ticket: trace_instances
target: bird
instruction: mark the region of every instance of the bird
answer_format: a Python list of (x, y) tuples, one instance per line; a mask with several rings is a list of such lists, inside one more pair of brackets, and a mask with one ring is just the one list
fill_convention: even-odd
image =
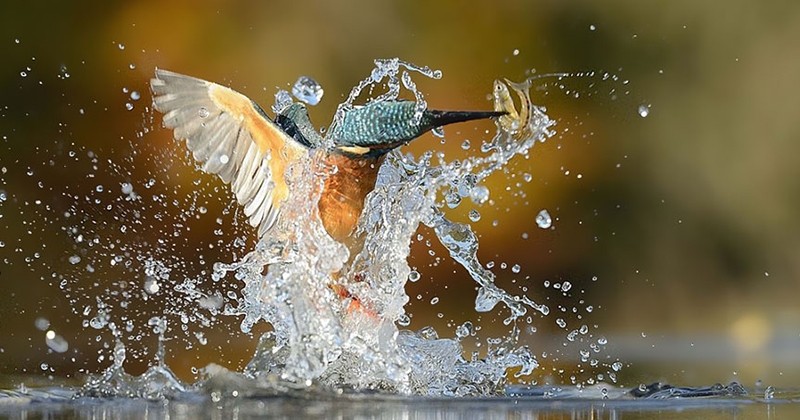
[(420, 118), (416, 118), (416, 102), (404, 100), (374, 101), (348, 109), (339, 121), (333, 124), (323, 138), (314, 127), (303, 104), (294, 103), (272, 118), (255, 102), (246, 96), (227, 87), (201, 79), (157, 68), (150, 82), (154, 108), (163, 114), (163, 126), (172, 130), (175, 140), (183, 140), (204, 172), (218, 175), (232, 190), (252, 226), (257, 229), (259, 237), (267, 234), (276, 221), (282, 204), (291, 193), (286, 180), (287, 168), (314, 150), (323, 149), (326, 163), (338, 167), (325, 181), (318, 205), (319, 215), (325, 229), (333, 239), (345, 244), (351, 240), (363, 209), (366, 195), (375, 188), (378, 172), (388, 152), (408, 143), (434, 128), (450, 124), (505, 115), (508, 111), (444, 111), (424, 109)]

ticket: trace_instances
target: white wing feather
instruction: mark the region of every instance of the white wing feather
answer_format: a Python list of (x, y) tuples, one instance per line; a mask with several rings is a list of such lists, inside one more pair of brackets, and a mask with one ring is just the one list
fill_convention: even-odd
[(187, 146), (204, 171), (219, 175), (223, 181), (230, 184), (238, 202), (242, 205), (251, 225), (258, 228), (260, 237), (267, 232), (276, 220), (281, 202), (288, 193), (283, 171), (295, 159), (306, 152), (305, 148), (285, 134), (248, 98), (228, 88), (196, 78), (158, 69), (155, 78), (151, 80), (155, 109), (164, 113), (163, 122), (165, 127), (172, 129), (176, 140), (187, 140)]

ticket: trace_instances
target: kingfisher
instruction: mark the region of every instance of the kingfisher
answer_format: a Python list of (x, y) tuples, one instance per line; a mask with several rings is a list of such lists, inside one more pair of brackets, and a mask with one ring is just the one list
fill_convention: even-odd
[(286, 180), (286, 169), (315, 149), (324, 149), (326, 163), (339, 169), (325, 180), (318, 207), (322, 224), (333, 239), (346, 244), (350, 242), (363, 209), (366, 195), (374, 189), (379, 169), (389, 151), (408, 143), (432, 129), (450, 124), (505, 115), (507, 111), (452, 111), (426, 110), (415, 120), (416, 102), (403, 100), (375, 101), (346, 111), (323, 138), (311, 123), (305, 106), (295, 102), (272, 118), (255, 102), (244, 95), (222, 85), (158, 68), (150, 82), (155, 109), (163, 114), (163, 125), (172, 130), (175, 140), (184, 140), (204, 172), (218, 175), (225, 183), (230, 185), (250, 224), (257, 229), (259, 237), (265, 235), (275, 223), (282, 204), (291, 193)]

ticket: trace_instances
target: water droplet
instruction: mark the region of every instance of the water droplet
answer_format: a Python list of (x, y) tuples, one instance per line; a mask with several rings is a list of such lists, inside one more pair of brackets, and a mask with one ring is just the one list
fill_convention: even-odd
[(200, 107), (198, 111), (198, 116), (201, 118), (207, 118), (210, 114), (209, 110), (208, 109), (204, 107)]
[(50, 325), (50, 321), (48, 319), (41, 317), (36, 318), (36, 319), (34, 323), (36, 328), (41, 331), (44, 331), (48, 329)]
[(90, 320), (89, 324), (92, 328), (97, 329), (101, 329), (107, 325), (108, 321), (108, 316), (104, 313), (102, 312)]
[(596, 30), (596, 26), (593, 24), (592, 23), (589, 27), (590, 31), (594, 31)]
[(570, 282), (566, 281), (564, 282), (563, 282), (561, 286), (561, 290), (564, 292), (566, 292), (571, 289), (572, 286)]
[(475, 186), (470, 192), (470, 197), (474, 203), (478, 204), (482, 204), (488, 201), (489, 195), (489, 189), (484, 186)]
[(118, 46), (119, 50), (123, 50), (125, 49), (125, 45), (121, 43), (119, 43)]
[(126, 182), (121, 184), (121, 193), (126, 195), (130, 195), (133, 191), (133, 187), (132, 184)]
[(512, 53), (514, 56), (518, 56), (520, 52), (519, 49), (514, 49)]
[(223, 154), (219, 156), (220, 163), (225, 164), (227, 164), (229, 161), (229, 156), (225, 154)]
[(135, 101), (139, 100), (140, 99), (140, 95), (138, 91), (132, 91), (130, 95), (130, 98)]
[(152, 295), (152, 294), (156, 294), (160, 290), (160, 286), (157, 279), (153, 277), (149, 276), (145, 278), (144, 286), (144, 290), (148, 293)]
[(132, 103), (127, 102), (125, 105), (126, 110), (130, 111), (134, 109), (134, 107)]
[(619, 371), (622, 369), (623, 365), (621, 362), (617, 361), (616, 361), (611, 366), (614, 371)]
[(97, 185), (95, 189), (98, 192), (102, 192), (104, 191), (104, 187), (101, 185)]
[(130, 63), (132, 64), (128, 64), (130, 65), (128, 66), (130, 70), (134, 70), (136, 67), (137, 66), (133, 63)]
[(638, 114), (643, 118), (647, 117), (649, 115), (650, 109), (650, 105), (643, 105), (645, 104), (638, 106)]
[(20, 76), (24, 78), (25, 77), (27, 77), (27, 73), (25, 71), (21, 71), (20, 74)]
[(468, 215), (469, 219), (473, 222), (477, 222), (481, 219), (481, 215), (480, 214), (477, 210), (473, 209), (469, 211)]
[(408, 280), (411, 282), (415, 282), (419, 280), (421, 276), (420, 273), (414, 270), (413, 270), (409, 273), (408, 278)]
[(310, 105), (315, 105), (319, 103), (324, 94), (324, 91), (321, 85), (311, 78), (306, 76), (300, 76), (292, 87), (292, 93), (297, 99)]
[(546, 209), (542, 209), (537, 215), (535, 219), (536, 223), (539, 227), (543, 229), (549, 229), (552, 225), (552, 219), (549, 213)]
[(436, 127), (431, 130), (431, 133), (435, 136), (439, 138), (443, 138), (445, 137), (444, 128), (442, 127)]
[(452, 189), (447, 193), (445, 195), (445, 202), (449, 208), (455, 208), (461, 203), (462, 199), (457, 190)]
[(774, 398), (775, 390), (773, 386), (769, 386), (765, 389), (764, 394), (764, 399), (769, 400), (773, 399)]
[(466, 321), (461, 325), (456, 328), (456, 337), (460, 339), (462, 339), (470, 335), (474, 332), (474, 328), (472, 323), (470, 321)]
[(462, 142), (461, 147), (464, 150), (469, 150), (471, 146), (470, 140), (466, 139)]
[(436, 305), (439, 301), (440, 300), (439, 297), (433, 297), (430, 302), (431, 305)]
[(64, 353), (69, 350), (69, 343), (61, 336), (57, 334), (53, 330), (49, 330), (46, 334), (45, 340), (46, 344), (49, 348), (55, 352), (60, 353)]
[(511, 269), (513, 273), (519, 273), (521, 270), (521, 268), (519, 264), (514, 264)]
[(76, 255), (72, 255), (74, 256), (70, 256), (68, 260), (70, 263), (74, 265), (79, 263), (81, 260), (80, 256)]

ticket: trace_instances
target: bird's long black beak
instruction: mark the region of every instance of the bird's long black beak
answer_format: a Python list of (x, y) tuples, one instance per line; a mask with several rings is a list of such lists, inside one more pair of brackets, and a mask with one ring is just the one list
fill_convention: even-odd
[(431, 125), (433, 127), (440, 127), (450, 124), (474, 120), (498, 117), (508, 113), (504, 111), (450, 111), (428, 110), (425, 112), (430, 119)]

